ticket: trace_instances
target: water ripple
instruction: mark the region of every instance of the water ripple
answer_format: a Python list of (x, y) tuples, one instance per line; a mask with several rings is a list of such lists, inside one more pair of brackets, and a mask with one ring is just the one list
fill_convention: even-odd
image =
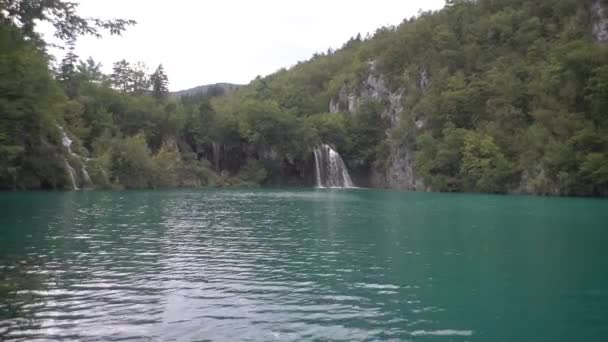
[[(478, 319), (497, 320), (496, 316), (485, 315), (484, 301), (508, 291), (508, 284), (516, 285), (499, 259), (495, 264), (478, 263), (465, 280), (465, 260), (471, 263), (473, 253), (489, 258), (498, 247), (486, 239), (484, 249), (446, 241), (463, 241), (480, 232), (478, 228), (459, 235), (440, 227), (443, 221), (423, 226), (441, 230), (443, 235), (412, 228), (407, 224), (421, 214), (361, 195), (363, 190), (343, 191), (214, 191), (103, 193), (76, 194), (51, 203), (31, 217), (30, 228), (14, 231), (13, 249), (0, 252), (0, 274), (4, 280), (0, 292), (0, 341), (273, 341), (306, 340), (467, 341), (483, 335), (474, 321), (465, 319), (473, 298), (478, 301)], [(502, 266), (504, 275), (494, 277), (494, 284), (484, 287), (485, 278), (477, 276)], [(606, 302), (608, 296), (580, 296), (571, 291), (563, 291), (569, 300), (594, 300)], [(503, 314), (512, 308), (505, 300), (499, 313)], [(12, 225), (20, 226), (25, 217), (15, 217)], [(417, 219), (435, 222), (428, 215)], [(505, 258), (514, 258), (510, 248)], [(418, 202), (416, 211), (425, 212)]]

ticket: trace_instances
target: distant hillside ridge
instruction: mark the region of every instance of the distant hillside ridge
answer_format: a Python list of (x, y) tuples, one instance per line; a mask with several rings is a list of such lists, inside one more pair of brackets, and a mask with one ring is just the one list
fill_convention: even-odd
[(230, 93), (242, 87), (243, 85), (234, 84), (230, 83), (217, 83), (215, 84), (203, 85), (188, 89), (169, 93), (173, 97), (191, 96), (198, 95), (214, 95), (216, 96), (225, 94)]

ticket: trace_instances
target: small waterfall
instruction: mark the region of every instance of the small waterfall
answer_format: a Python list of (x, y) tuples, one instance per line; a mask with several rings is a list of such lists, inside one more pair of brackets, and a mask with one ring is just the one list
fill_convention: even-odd
[(340, 155), (329, 146), (324, 144), (319, 147), (315, 148), (314, 152), (316, 168), (317, 187), (322, 188), (352, 188), (354, 186), (347, 169)]
[(321, 155), (320, 150), (319, 148), (315, 148), (314, 153), (315, 159), (316, 173), (317, 187), (321, 188), (323, 187), (322, 183), (321, 174)]
[(219, 173), (220, 170), (221, 171), (220, 165), (221, 157), (221, 144), (220, 144), (216, 142), (212, 142), (213, 165)]
[(74, 155), (73, 151), (71, 150), (71, 146), (73, 142), (68, 136), (64, 130), (63, 127), (59, 126), (58, 126), (62, 134), (62, 144), (66, 149), (70, 155)]
[(79, 190), (76, 180), (76, 173), (72, 166), (71, 166), (67, 160), (68, 159), (64, 159), (66, 170), (71, 180), (73, 190)]
[[(81, 165), (81, 171), (84, 179), (84, 186), (92, 186), (93, 183), (88, 172), (86, 166), (86, 162), (90, 159), (84, 158), (73, 152), (71, 148), (73, 141), (69, 137), (62, 126), (57, 125), (62, 135), (62, 144), (66, 150), (71, 156), (76, 157), (80, 161)], [(79, 190), (78, 185), (77, 178), (77, 174), (73, 167), (69, 163), (66, 158), (64, 160), (67, 171), (70, 177), (74, 190)]]
[(81, 169), (81, 173), (82, 172), (85, 184), (86, 185), (92, 185), (92, 181), (88, 172), (85, 166), (83, 165)]

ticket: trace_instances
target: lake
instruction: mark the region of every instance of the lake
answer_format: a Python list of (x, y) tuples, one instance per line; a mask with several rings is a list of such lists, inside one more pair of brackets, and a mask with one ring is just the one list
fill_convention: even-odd
[(608, 200), (413, 193), (372, 190), (319, 190), (309, 189), (219, 190), (214, 189), (122, 192), (63, 192), (0, 193), (0, 341), (280, 341), (313, 340), (359, 341), (368, 340), (408, 341), (608, 341)]

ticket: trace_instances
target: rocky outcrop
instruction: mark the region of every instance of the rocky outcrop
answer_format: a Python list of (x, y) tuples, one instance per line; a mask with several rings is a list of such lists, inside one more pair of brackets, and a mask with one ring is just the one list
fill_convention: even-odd
[(604, 0), (594, 0), (591, 7), (591, 11), (593, 22), (592, 27), (592, 31), (595, 38), (598, 43), (602, 43), (604, 44), (608, 43), (608, 3)]
[(368, 62), (369, 71), (367, 77), (354, 91), (345, 86), (339, 91), (338, 96), (330, 101), (329, 109), (330, 113), (344, 112), (349, 113), (354, 113), (359, 107), (363, 103), (370, 101), (378, 101), (384, 105), (384, 110), (381, 117), (389, 119), (392, 127), (398, 125), (401, 113), (404, 109), (403, 104), (403, 99), (405, 95), (404, 89), (400, 88), (395, 91), (391, 91), (384, 77), (377, 72), (376, 66), (376, 62)]
[(594, 0), (591, 6), (592, 25), (593, 35), (597, 42), (604, 44), (608, 43), (608, 3), (604, 0)]
[[(392, 92), (384, 77), (378, 73), (375, 62), (370, 62), (368, 74), (359, 86), (354, 89), (343, 86), (336, 98), (331, 100), (329, 106), (330, 114), (339, 112), (352, 113), (356, 112), (360, 105), (369, 101), (377, 101), (383, 105), (382, 117), (387, 119), (390, 124), (387, 136), (390, 130), (400, 125), (401, 115), (404, 110), (403, 102), (406, 95), (403, 87)], [(372, 187), (381, 188), (388, 188), (404, 190), (424, 190), (424, 185), (421, 179), (415, 173), (415, 151), (411, 144), (391, 142), (390, 155), (384, 168), (373, 167), (370, 173), (368, 182)], [(425, 68), (421, 68), (417, 86), (424, 90), (428, 87), (430, 80)], [(418, 129), (424, 128), (424, 121), (420, 120), (415, 124)]]
[(403, 190), (416, 190), (420, 191), (424, 190), (424, 184), (420, 178), (416, 176), (415, 165), (415, 153), (410, 146), (402, 145), (393, 145), (391, 148), (391, 153), (386, 170), (373, 169), (372, 172), (370, 182), (373, 187), (382, 188), (387, 188)]

